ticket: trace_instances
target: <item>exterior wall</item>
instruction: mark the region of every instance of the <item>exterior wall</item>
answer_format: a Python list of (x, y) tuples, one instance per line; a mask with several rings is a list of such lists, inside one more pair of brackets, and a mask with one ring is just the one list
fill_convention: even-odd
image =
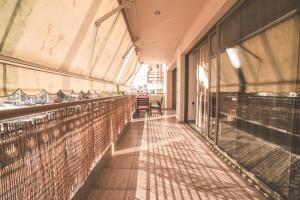
[(238, 1), (236, 0), (219, 0), (217, 1), (206, 1), (203, 8), (186, 33), (180, 43), (182, 53), (186, 53), (209, 31), (221, 17), (225, 15), (225, 13)]
[(185, 60), (185, 56), (183, 55), (181, 55), (180, 47), (176, 50), (178, 51), (177, 60), (177, 80), (176, 103), (176, 119), (179, 121), (183, 122), (184, 120), (184, 110), (185, 84), (185, 64), (184, 66)]
[[(216, 6), (216, 1), (208, 1), (204, 5), (203, 9), (191, 24), (191, 25), (182, 38), (178, 46), (178, 49), (180, 46), (181, 50), (181, 54), (184, 54), (188, 52), (209, 30), (221, 17), (225, 15), (225, 13), (238, 1), (236, 0), (219, 0)], [(173, 63), (174, 64), (177, 59), (177, 48), (173, 53), (169, 60), (169, 65), (167, 66), (171, 67)]]
[(172, 71), (167, 71), (166, 80), (166, 109), (172, 109), (172, 80), (173, 82), (172, 77)]
[(184, 97), (185, 93), (184, 90), (185, 64), (184, 60), (185, 55), (208, 30), (228, 11), (237, 0), (220, 0), (217, 5), (215, 1), (208, 1), (204, 5), (203, 9), (192, 23), (190, 27), (184, 35), (177, 48), (174, 52), (169, 61), (168, 66), (171, 67), (177, 60), (177, 103), (176, 112), (177, 120), (184, 121)]
[[(196, 110), (197, 116), (201, 123), (196, 123), (193, 127), (213, 146), (220, 151), (240, 169), (272, 199), (299, 199), (300, 193), (300, 144), (299, 108), (300, 96), (299, 83), (300, 33), (299, 26), (300, 22), (299, 1), (295, 0), (245, 0), (237, 3), (229, 14), (216, 23), (187, 54), (186, 58), (192, 57), (193, 52), (198, 52), (198, 87), (196, 91), (200, 101)], [(182, 97), (186, 94), (182, 86), (184, 82), (183, 78), (188, 77), (186, 82), (191, 80), (190, 72), (188, 76), (178, 75), (179, 81), (180, 107), (177, 114), (179, 120), (182, 120)], [(185, 54), (184, 47), (182, 45), (177, 54), (177, 59), (181, 61), (178, 66), (180, 74), (184, 74), (184, 63), (182, 59)]]

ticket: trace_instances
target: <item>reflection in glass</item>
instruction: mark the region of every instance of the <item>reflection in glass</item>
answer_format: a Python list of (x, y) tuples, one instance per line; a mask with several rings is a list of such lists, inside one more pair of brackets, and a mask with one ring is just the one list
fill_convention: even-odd
[(300, 196), (300, 160), (299, 147), (293, 144), (299, 144), (299, 117), (299, 111), (295, 108), (299, 107), (299, 90), (297, 90), (298, 81), (297, 76), (298, 71), (297, 66), (299, 52), (299, 31), (296, 24), (297, 22), (296, 17), (293, 17), (233, 47), (227, 49), (220, 54), (220, 91), (219, 95), (220, 99), (219, 115), (219, 138), (218, 145), (245, 167), (270, 186), (284, 197), (294, 199)]
[(208, 46), (207, 41), (203, 46), (199, 48), (198, 55), (197, 77), (197, 94), (196, 115), (196, 126), (199, 128), (202, 133), (206, 135), (208, 131), (208, 126), (207, 128), (208, 122), (208, 106), (209, 108), (208, 99), (208, 61)]
[(241, 65), (238, 53), (238, 48), (228, 48), (227, 47), (226, 52), (230, 60), (233, 67), (237, 69), (238, 69), (242, 66)]
[(215, 57), (211, 59), (210, 64), (210, 94), (209, 101), (210, 105), (209, 112), (209, 139), (214, 142), (215, 142), (216, 136), (216, 120), (217, 112), (216, 108), (217, 102), (216, 96), (217, 90), (217, 58)]

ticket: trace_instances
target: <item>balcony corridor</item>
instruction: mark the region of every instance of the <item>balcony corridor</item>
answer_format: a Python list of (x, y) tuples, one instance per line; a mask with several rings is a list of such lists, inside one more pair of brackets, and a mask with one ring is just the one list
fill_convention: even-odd
[(174, 112), (167, 111), (162, 117), (156, 115), (150, 118), (142, 118), (134, 119), (116, 147), (112, 159), (107, 162), (89, 196), (89, 200), (110, 199), (124, 199), (128, 200), (135, 199), (185, 199), (183, 200), (193, 199), (265, 199), (265, 197), (222, 160), (206, 145), (204, 141), (197, 137), (186, 125), (176, 122)]

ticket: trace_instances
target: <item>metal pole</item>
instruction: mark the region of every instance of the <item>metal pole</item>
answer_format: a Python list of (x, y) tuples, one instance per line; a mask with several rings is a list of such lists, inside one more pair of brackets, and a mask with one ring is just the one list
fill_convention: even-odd
[(89, 78), (91, 74), (92, 73), (90, 73), (92, 69), (93, 57), (94, 52), (95, 48), (96, 40), (98, 31), (98, 27), (100, 26), (94, 26), (93, 34), (92, 38), (91, 49), (89, 61), (88, 65), (89, 69), (88, 67), (88, 71), (87, 74)]
[[(134, 43), (139, 39), (135, 37), (134, 38), (133, 33), (131, 29), (127, 18), (127, 16), (125, 10), (124, 9), (122, 10), (121, 11), (123, 15), (124, 20), (128, 31), (132, 42)], [(119, 5), (121, 5), (122, 4), (122, 0), (118, 0)], [(136, 53), (138, 56), (138, 48), (135, 48)], [(134, 0), (130, 0), (131, 3), (135, 3)]]
[(109, 18), (116, 13), (125, 8), (129, 8), (130, 7), (132, 2), (131, 1), (127, 1), (127, 2), (115, 8), (103, 16), (96, 20), (95, 25), (96, 26), (100, 26), (100, 24)]
[[(130, 84), (131, 85), (136, 76), (138, 71), (139, 71), (141, 67), (141, 66), (145, 63), (141, 62), (138, 68), (135, 72), (133, 76), (133, 78)], [(125, 82), (125, 84), (126, 84), (126, 83)]]
[[(110, 28), (106, 34), (105, 32), (105, 37), (101, 44), (100, 45), (99, 49), (96, 51), (99, 51), (98, 54), (95, 55), (97, 57), (90, 63), (92, 67), (90, 68), (89, 73), (89, 77), (92, 76), (92, 73), (97, 62), (101, 57), (109, 39), (111, 36), (111, 34), (114, 29), (116, 24), (119, 17), (120, 12), (119, 11), (117, 15), (114, 20), (114, 21), (110, 26)], [(94, 51), (95, 53), (95, 48)], [(92, 54), (94, 55), (94, 53)]]
[(94, 51), (95, 49), (96, 41), (98, 30), (98, 29), (103, 22), (112, 16), (116, 13), (125, 8), (129, 8), (130, 7), (132, 2), (131, 1), (127, 1), (127, 2), (115, 8), (103, 16), (96, 20), (95, 24), (92, 38), (91, 49), (90, 56), (88, 64), (88, 72), (87, 76), (90, 77), (90, 73), (92, 69)]
[(117, 78), (115, 82), (119, 83), (118, 82), (124, 70), (124, 66), (125, 68), (131, 56), (133, 49), (134, 51), (134, 46), (132, 47), (131, 48), (122, 60), (121, 64), (118, 69), (118, 74)]
[(133, 42), (131, 45), (127, 50), (122, 57), (122, 59), (124, 59), (132, 48), (133, 47), (135, 47), (135, 44)]
[(136, 65), (134, 70), (128, 77), (124, 83), (126, 86), (126, 84), (129, 80), (135, 73), (137, 69), (138, 60), (136, 60), (135, 65)]

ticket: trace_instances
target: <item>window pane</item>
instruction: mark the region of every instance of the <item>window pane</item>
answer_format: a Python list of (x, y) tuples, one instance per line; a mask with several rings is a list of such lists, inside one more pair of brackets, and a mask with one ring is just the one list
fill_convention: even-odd
[(208, 45), (206, 42), (199, 50), (198, 56), (197, 77), (197, 91), (198, 97), (197, 95), (196, 120), (196, 125), (200, 130), (202, 132), (206, 135), (208, 131), (208, 126), (207, 128), (208, 122), (208, 118), (207, 120), (208, 114), (208, 106), (209, 108), (208, 99), (208, 68), (209, 64), (208, 55)]
[(216, 133), (216, 107), (217, 101), (216, 101), (217, 83), (217, 59), (216, 57), (212, 59), (211, 58), (210, 69), (210, 101), (209, 99), (210, 107), (210, 111), (209, 130), (209, 137), (213, 142), (215, 141)]
[(297, 178), (300, 173), (298, 167), (300, 162), (299, 149), (295, 144), (299, 144), (299, 115), (296, 109), (299, 103), (299, 90), (297, 90), (297, 85), (298, 81), (297, 76), (299, 69), (298, 61), (299, 53), (299, 33), (297, 17), (293, 17), (237, 45), (222, 52), (220, 56), (220, 90), (219, 129), (219, 139), (218, 143), (220, 147), (258, 177), (286, 198), (295, 198), (300, 195), (300, 184)]

